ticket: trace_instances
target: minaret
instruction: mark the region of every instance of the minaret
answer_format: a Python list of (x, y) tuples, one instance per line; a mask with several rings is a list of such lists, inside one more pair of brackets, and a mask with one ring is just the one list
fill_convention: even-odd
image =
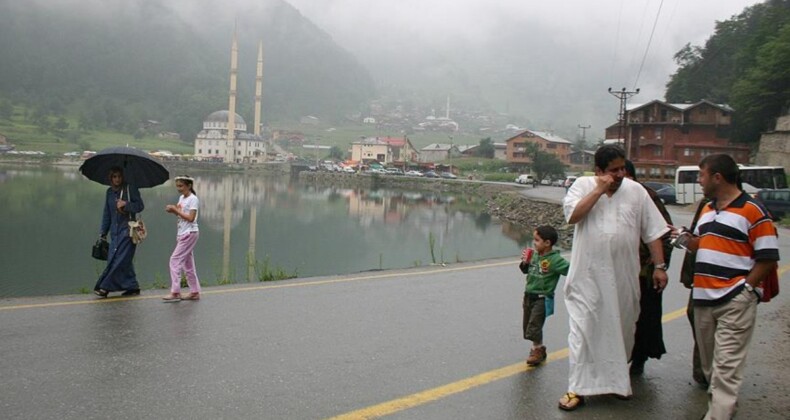
[(450, 98), (448, 94), (447, 98), (446, 113), (446, 119), (450, 120)]
[(231, 163), (235, 161), (235, 149), (234, 145), (235, 135), (235, 120), (237, 73), (237, 60), (238, 52), (236, 30), (234, 29), (231, 51), (230, 91), (229, 95), (227, 147), (225, 161), (227, 163)]
[(262, 83), (263, 63), (262, 41), (259, 40), (258, 51), (255, 92), (255, 98), (254, 133), (257, 137), (260, 135), (261, 115)]

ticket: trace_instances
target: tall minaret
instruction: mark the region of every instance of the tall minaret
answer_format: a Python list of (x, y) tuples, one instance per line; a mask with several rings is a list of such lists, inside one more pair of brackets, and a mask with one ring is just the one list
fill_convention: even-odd
[(450, 117), (450, 98), (448, 94), (447, 98), (446, 113), (446, 117), (449, 121)]
[(254, 134), (258, 137), (260, 135), (261, 115), (262, 86), (263, 60), (262, 45), (262, 41), (259, 40), (256, 77), (255, 96)]
[(227, 147), (225, 161), (227, 163), (231, 163), (235, 161), (235, 149), (234, 145), (235, 127), (235, 119), (237, 75), (237, 60), (238, 52), (236, 30), (234, 29), (231, 51), (230, 89), (229, 95)]

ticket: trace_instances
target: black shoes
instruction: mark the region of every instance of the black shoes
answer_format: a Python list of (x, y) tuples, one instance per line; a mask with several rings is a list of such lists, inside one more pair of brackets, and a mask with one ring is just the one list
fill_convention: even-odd
[(137, 289), (131, 289), (127, 290), (120, 295), (122, 296), (135, 296), (140, 295), (140, 290), (139, 288)]
[(98, 297), (105, 298), (108, 296), (109, 292), (103, 289), (96, 289), (95, 291), (94, 289), (94, 294), (98, 296)]
[(634, 359), (631, 363), (630, 370), (630, 374), (633, 375), (642, 375), (644, 371), (644, 367), (646, 360), (638, 359)]

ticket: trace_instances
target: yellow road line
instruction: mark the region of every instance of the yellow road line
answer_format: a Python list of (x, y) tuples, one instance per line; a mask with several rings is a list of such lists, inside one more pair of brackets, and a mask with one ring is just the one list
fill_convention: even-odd
[[(534, 368), (527, 366), (524, 362), (520, 362), (448, 384), (393, 400), (375, 405), (330, 418), (329, 420), (356, 420), (369, 419), (381, 417), (405, 410), (483, 385), (518, 374), (526, 372)], [(662, 323), (667, 323), (685, 315), (688, 310), (684, 307), (662, 315)], [(569, 349), (565, 348), (549, 354), (546, 363), (548, 363), (568, 357)], [(790, 268), (790, 264), (779, 269), (780, 276)]]
[[(512, 265), (517, 264), (512, 261), (445, 268), (434, 268), (409, 272), (401, 272), (351, 277), (346, 277), (328, 280), (307, 281), (303, 282), (275, 284), (246, 287), (227, 288), (203, 291), (204, 295), (246, 292), (273, 289), (312, 286), (343, 283), (366, 280), (377, 280), (398, 277), (410, 277), (428, 274), (436, 274)], [(115, 303), (133, 300), (160, 299), (162, 294), (131, 297), (116, 297), (105, 299), (99, 299), (68, 301), (62, 301), (46, 303), (0, 306), (0, 311), (78, 305), (100, 304)]]

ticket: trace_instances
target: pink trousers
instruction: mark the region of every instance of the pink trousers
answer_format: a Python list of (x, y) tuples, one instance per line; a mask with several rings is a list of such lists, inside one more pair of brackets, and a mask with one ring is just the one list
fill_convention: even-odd
[(171, 256), (169, 264), (171, 280), (171, 293), (180, 293), (181, 289), (181, 273), (183, 269), (191, 293), (200, 293), (201, 290), (199, 281), (196, 272), (193, 250), (198, 240), (199, 232), (192, 232), (177, 237), (177, 244)]

